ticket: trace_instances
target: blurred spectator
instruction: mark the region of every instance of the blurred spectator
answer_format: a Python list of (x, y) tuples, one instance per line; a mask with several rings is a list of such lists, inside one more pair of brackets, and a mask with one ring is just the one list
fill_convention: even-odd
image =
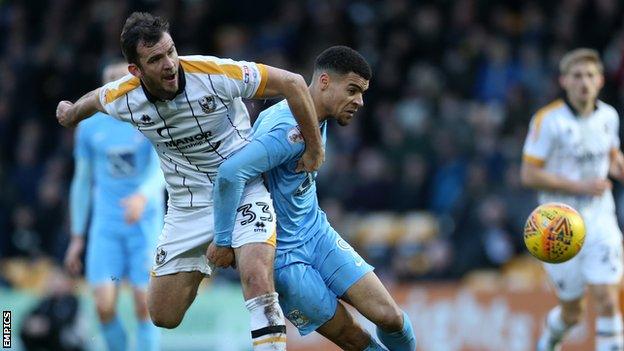
[(85, 349), (85, 331), (79, 321), (79, 301), (73, 290), (73, 283), (69, 277), (63, 273), (61, 269), (55, 268), (47, 279), (47, 293), (30, 313), (26, 315), (20, 329), (20, 336), (26, 349), (30, 351), (45, 351), (49, 350), (62, 351), (79, 351)]

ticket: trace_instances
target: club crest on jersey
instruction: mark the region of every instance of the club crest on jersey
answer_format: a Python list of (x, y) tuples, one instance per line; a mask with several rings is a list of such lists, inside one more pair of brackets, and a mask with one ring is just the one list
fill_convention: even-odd
[(153, 125), (156, 123), (154, 122), (153, 122), (151, 117), (149, 115), (145, 114), (143, 114), (140, 119), (140, 123), (147, 126)]
[(159, 247), (156, 254), (155, 259), (156, 264), (158, 264), (159, 265), (163, 263), (165, 259), (167, 254), (165, 250), (161, 247)]
[(288, 131), (287, 136), (288, 140), (290, 144), (303, 143), (304, 139), (297, 125), (294, 127)]
[(215, 110), (216, 108), (216, 97), (213, 95), (207, 96), (209, 95), (202, 97), (198, 102), (201, 108), (204, 113), (209, 113)]

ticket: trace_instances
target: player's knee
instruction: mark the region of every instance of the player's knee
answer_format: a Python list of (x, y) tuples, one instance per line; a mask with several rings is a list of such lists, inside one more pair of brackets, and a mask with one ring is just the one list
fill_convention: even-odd
[(253, 271), (247, 272), (241, 274), (241, 278), (245, 291), (252, 296), (257, 296), (269, 293), (274, 291), (270, 274), (267, 267), (254, 267)]
[(608, 316), (615, 315), (618, 311), (618, 304), (617, 300), (605, 292), (604, 294), (595, 294), (594, 300), (596, 304), (596, 314), (603, 316)]
[(268, 278), (264, 277), (255, 277), (246, 277), (243, 283), (244, 288), (247, 293), (251, 296), (258, 296), (273, 292), (274, 289), (272, 289), (270, 284)]
[(106, 323), (112, 320), (115, 316), (116, 310), (115, 311), (115, 306), (113, 304), (105, 303), (100, 303), (96, 302), (96, 308), (99, 320), (103, 323)]
[(234, 163), (225, 161), (218, 167), (216, 181), (220, 183), (222, 187), (223, 186), (229, 185), (236, 182), (238, 166)]
[(583, 316), (584, 312), (584, 305), (580, 303), (572, 305), (563, 306), (562, 310), (562, 314), (561, 316), (564, 323), (569, 326), (578, 324), (581, 320)]
[[(149, 313), (150, 318), (153, 324), (158, 327), (170, 329), (176, 328), (181, 322), (183, 317), (183, 313), (177, 313), (171, 310), (172, 306), (165, 304), (157, 304), (153, 302), (155, 301), (148, 300), (147, 308)], [(168, 307), (161, 307), (166, 306)]]
[(182, 316), (176, 316), (172, 314), (160, 313), (159, 312), (153, 313), (150, 310), (150, 317), (154, 325), (161, 328), (173, 329), (179, 326), (182, 320)]
[(376, 322), (377, 326), (383, 330), (388, 332), (392, 332), (399, 331), (403, 329), (403, 314), (402, 310), (395, 305), (390, 305), (385, 307), (380, 314), (380, 318)]

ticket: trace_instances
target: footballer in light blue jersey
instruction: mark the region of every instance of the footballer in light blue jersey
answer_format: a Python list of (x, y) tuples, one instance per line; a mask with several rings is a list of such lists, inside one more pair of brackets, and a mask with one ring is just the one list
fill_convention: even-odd
[[(75, 169), (70, 191), (71, 241), (65, 257), (65, 265), (71, 273), (78, 274), (81, 268), (80, 257), (84, 248), (84, 236), (90, 218), (86, 257), (86, 279), (93, 288), (102, 333), (109, 350), (126, 350), (128, 346), (125, 330), (116, 314), (116, 306), (119, 282), (126, 277), (134, 291), (136, 317), (138, 321), (135, 349), (153, 351), (159, 348), (159, 332), (149, 319), (146, 302), (146, 290), (150, 275), (150, 268), (158, 236), (163, 226), (164, 206), (164, 180), (157, 156), (150, 142), (138, 131), (130, 125), (103, 113), (99, 113), (80, 123), (76, 131), (74, 151)], [(115, 75), (115, 70), (125, 72), (125, 65), (109, 67), (110, 75)]]
[[(305, 149), (304, 141), (286, 101), (282, 101), (262, 112), (255, 124), (252, 142), (227, 160), (219, 167), (214, 192), (215, 241), (227, 243), (234, 227), (237, 212), (247, 213), (246, 221), (256, 221), (255, 214), (247, 209), (255, 204), (240, 203), (242, 191), (246, 182), (264, 174), (271, 194), (277, 217), (277, 247), (275, 261), (275, 280), (281, 306), (288, 319), (305, 335), (316, 330), (343, 349), (385, 350), (369, 334), (358, 325), (340, 300), (347, 302), (377, 325), (377, 334), (381, 342), (391, 350), (415, 350), (415, 339), (409, 318), (398, 306), (373, 272), (373, 268), (331, 227), (324, 212), (320, 209), (316, 192), (315, 173), (296, 173), (297, 161)], [(309, 88), (318, 116), (322, 135), (325, 142), (328, 119), (334, 118), (342, 126), (348, 125), (359, 107), (363, 106), (363, 95), (371, 75), (370, 68), (362, 56), (348, 47), (336, 46), (323, 51), (316, 60), (313, 82)]]

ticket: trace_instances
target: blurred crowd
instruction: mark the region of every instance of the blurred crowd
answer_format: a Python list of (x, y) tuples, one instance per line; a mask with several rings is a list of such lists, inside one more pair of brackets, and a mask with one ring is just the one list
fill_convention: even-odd
[[(0, 256), (52, 257), (61, 261), (68, 241), (68, 190), (72, 172), (73, 131), (58, 126), (53, 112), (60, 99), (76, 100), (81, 94), (98, 86), (101, 67), (120, 56), (119, 34), (127, 14), (138, 9), (168, 17), (179, 54), (211, 55), (261, 62), (299, 72), (309, 80), (314, 57), (327, 46), (345, 43), (361, 52), (373, 66), (373, 78), (362, 110), (350, 127), (330, 126), (326, 165), (317, 178), (319, 197), (332, 222), (386, 275), (407, 279), (444, 279), (460, 277), (476, 268), (499, 267), (523, 251), (521, 232), (524, 220), (536, 203), (535, 195), (518, 184), (521, 150), (531, 116), (538, 108), (561, 95), (557, 79), (558, 60), (568, 50), (582, 45), (600, 50), (605, 64), (606, 85), (600, 98), (622, 111), (624, 71), (624, 27), (621, 15), (624, 5), (618, 0), (509, 1), (477, 0), (437, 1), (375, 0), (267, 0), (260, 5), (254, 0), (225, 1), (195, 0), (180, 1), (44, 0), (0, 1), (0, 219)], [(426, 214), (426, 225), (434, 230), (432, 235), (394, 236), (386, 241), (373, 240), (380, 232), (355, 233), (355, 223), (367, 222), (373, 214), (388, 213), (405, 219), (414, 213)], [(256, 113), (265, 106), (255, 102), (250, 109)], [(425, 259), (411, 260), (419, 253), (425, 253)], [(418, 227), (424, 222), (404, 220)]]

